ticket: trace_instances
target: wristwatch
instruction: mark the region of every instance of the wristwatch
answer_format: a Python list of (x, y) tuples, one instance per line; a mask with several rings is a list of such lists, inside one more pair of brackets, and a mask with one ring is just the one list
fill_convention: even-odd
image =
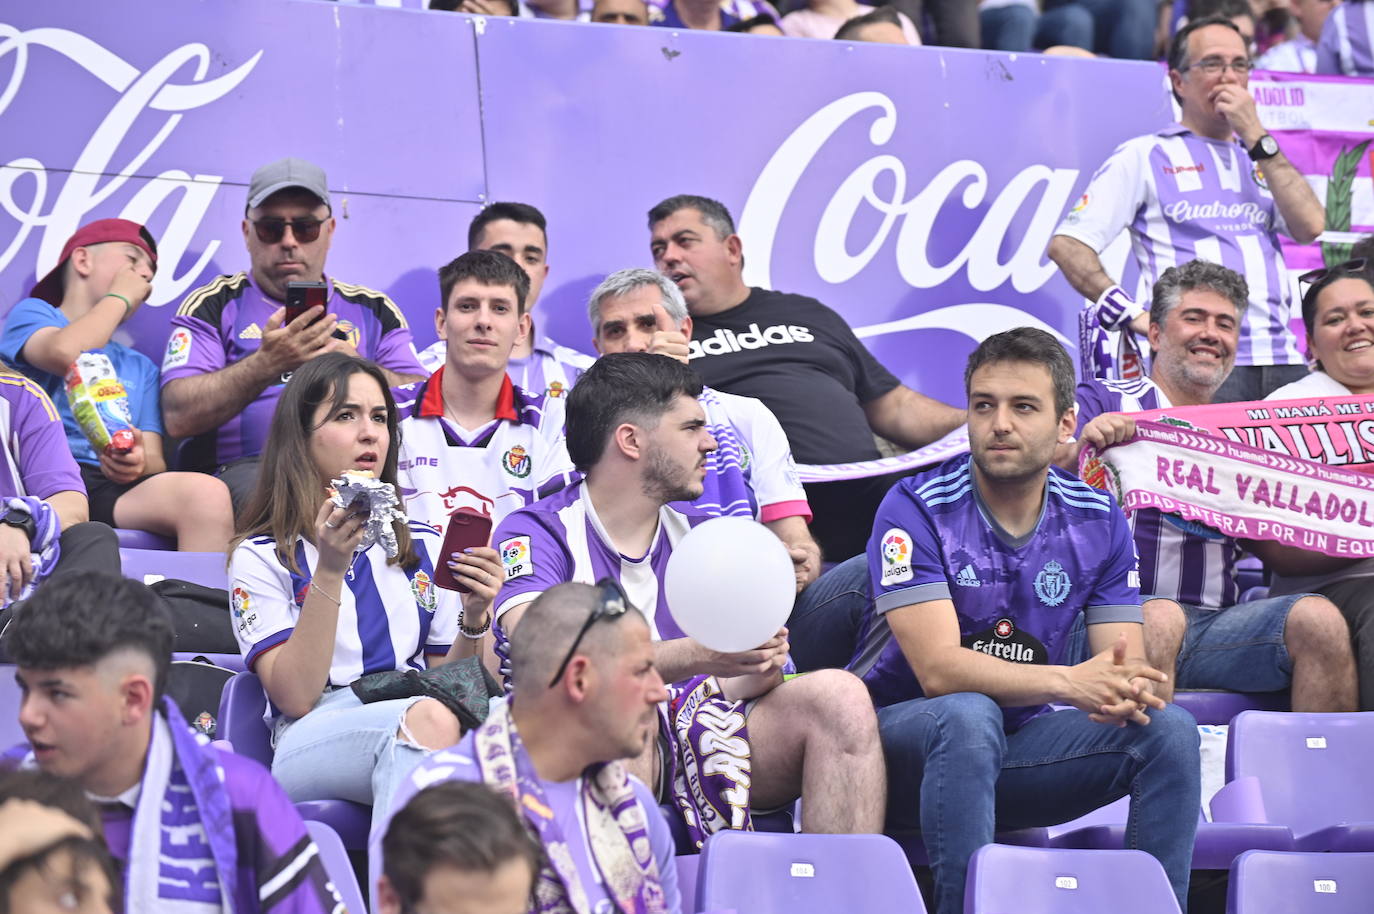
[(0, 524), (17, 528), (23, 531), (31, 544), (36, 539), (37, 527), (34, 517), (23, 511), (11, 509), (0, 518)]
[(1269, 134), (1264, 134), (1259, 139), (1248, 151), (1249, 157), (1255, 161), (1259, 161), (1271, 158), (1279, 153), (1279, 146), (1276, 140)]

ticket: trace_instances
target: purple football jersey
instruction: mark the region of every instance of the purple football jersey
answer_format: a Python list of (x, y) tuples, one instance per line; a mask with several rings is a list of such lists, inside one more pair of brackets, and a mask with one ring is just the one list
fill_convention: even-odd
[(1374, 75), (1374, 11), (1366, 0), (1348, 0), (1331, 11), (1325, 22), (1318, 42), (1316, 56), (1316, 72), (1320, 74), (1334, 74), (1365, 77)]
[[(924, 694), (884, 616), (888, 611), (931, 601), (951, 600), (957, 613), (963, 646), (1012, 663), (1063, 664), (1069, 633), (1080, 611), (1088, 624), (1142, 621), (1136, 559), (1128, 525), (1112, 497), (1053, 467), (1049, 470), (1042, 512), (1034, 530), (1016, 539), (1002, 529), (984, 505), (973, 479), (971, 458), (964, 454), (920, 475), (901, 480), (888, 493), (878, 511), (867, 554), (874, 603), (868, 611), (858, 651), (850, 669), (864, 680), (879, 708)], [(1047, 706), (1003, 708), (1008, 733), (1046, 710)]]
[[(221, 370), (259, 350), (266, 321), (283, 304), (264, 295), (245, 273), (217, 277), (214, 281), (188, 294), (172, 320), (172, 330), (161, 368), (161, 382), (164, 387), (172, 380)], [(328, 312), (338, 316), (338, 330), (361, 355), (396, 373), (427, 375), (419, 362), (408, 326), (397, 305), (381, 292), (329, 279)], [(195, 465), (216, 465), (261, 452), (280, 393), (289, 377), (289, 373), (267, 388), (239, 414), (208, 436), (191, 449)]]

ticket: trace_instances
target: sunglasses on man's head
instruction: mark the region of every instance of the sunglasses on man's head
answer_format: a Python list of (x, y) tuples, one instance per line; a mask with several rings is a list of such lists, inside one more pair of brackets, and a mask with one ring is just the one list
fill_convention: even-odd
[(296, 241), (303, 244), (313, 242), (318, 239), (324, 220), (311, 217), (302, 219), (288, 220), (281, 218), (268, 218), (251, 221), (259, 241), (265, 244), (275, 244), (281, 242), (289, 226)]
[(598, 595), (598, 602), (576, 636), (549, 684), (548, 688), (553, 688), (562, 678), (579, 645), (591, 627), (600, 619), (604, 618), (612, 620), (619, 618), (632, 606), (622, 586), (614, 578), (606, 577), (597, 581)]
[(1298, 278), (1299, 283), (1305, 285), (1312, 285), (1320, 282), (1329, 276), (1339, 274), (1357, 274), (1365, 271), (1368, 262), (1366, 258), (1354, 258), (1331, 267), (1325, 267), (1312, 270), (1302, 274)]

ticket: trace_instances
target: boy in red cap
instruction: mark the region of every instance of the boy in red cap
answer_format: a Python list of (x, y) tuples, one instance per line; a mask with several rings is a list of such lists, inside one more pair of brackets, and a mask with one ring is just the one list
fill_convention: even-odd
[[(65, 244), (58, 263), (9, 314), (0, 337), (0, 357), (43, 387), (56, 406), (88, 493), (91, 519), (114, 526), (144, 530), (175, 538), (181, 551), (223, 551), (232, 533), (232, 512), (227, 488), (216, 478), (196, 473), (167, 472), (162, 445), (158, 368), (144, 354), (111, 339), (117, 330), (148, 298), (157, 260), (156, 242), (145, 227), (124, 219), (102, 219), (80, 228)], [(133, 426), (130, 447), (94, 447), (75, 420), (64, 379), (79, 356), (89, 353), (104, 357), (125, 389)]]

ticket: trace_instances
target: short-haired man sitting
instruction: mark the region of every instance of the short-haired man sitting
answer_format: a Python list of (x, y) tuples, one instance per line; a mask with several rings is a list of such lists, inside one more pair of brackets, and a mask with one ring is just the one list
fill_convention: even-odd
[(672, 835), (651, 791), (619, 761), (641, 755), (658, 733), (658, 704), (668, 696), (656, 666), (650, 624), (612, 579), (595, 586), (571, 583), (552, 587), (527, 607), (510, 643), (511, 674), (517, 688), (510, 702), (494, 706), (488, 719), (453, 748), (437, 752), (421, 763), (395, 793), (393, 827), (372, 836), (373, 866), (390, 873), (406, 862), (391, 860), (398, 841), (391, 835), (417, 791), (448, 779), (483, 782), (512, 801), (544, 849), (544, 863), (536, 883), (536, 897), (529, 910), (657, 912), (677, 914), (681, 909)]
[[(655, 740), (632, 762), (632, 770), (648, 784), (672, 791), (695, 841), (721, 828), (749, 828), (751, 809), (776, 809), (803, 797), (808, 832), (872, 832), (880, 829), (885, 780), (871, 702), (858, 679), (841, 670), (821, 670), (782, 682), (789, 653), (786, 629), (752, 651), (715, 653), (684, 634), (674, 618), (662, 582), (675, 543), (709, 515), (671, 503), (693, 500), (701, 494), (707, 455), (716, 448), (700, 405), (701, 381), (691, 369), (674, 360), (650, 353), (623, 352), (603, 356), (584, 374), (568, 399), (568, 452), (585, 479), (505, 518), (493, 538), (503, 558), (506, 580), (497, 600), (497, 653), (508, 636), (521, 630), (525, 609), (541, 593), (564, 581), (590, 582), (608, 576), (618, 580), (649, 621), (654, 640), (654, 664), (683, 696), (665, 738), (666, 753)], [(713, 753), (726, 733), (749, 752), (724, 764)], [(717, 775), (689, 784), (685, 769), (709, 759)]]
[(106, 840), (124, 872), (125, 911), (183, 914), (215, 911), (312, 913), (333, 911), (340, 903), (298, 812), (266, 770), (256, 762), (210, 746), (194, 735), (166, 693), (174, 629), (168, 605), (141, 583), (100, 571), (56, 575), (16, 608), (3, 639), (23, 695), (18, 715), (29, 744), (11, 751), (21, 762), (76, 781), (100, 807)]
[[(1167, 677), (1146, 663), (1136, 559), (1127, 521), (1110, 496), (1050, 465), (1057, 444), (1074, 428), (1072, 361), (1052, 335), (1032, 327), (989, 336), (971, 355), (965, 372), (971, 452), (894, 485), (878, 511), (868, 552), (875, 603), (868, 637), (853, 665), (873, 694), (890, 776), (887, 829), (922, 831), (935, 877), (935, 914), (961, 914), (968, 857), (993, 839), (994, 829), (1060, 824), (1129, 793), (1128, 843), (1159, 858), (1182, 905), (1186, 900), (1200, 793), (1198, 735), (1193, 717), (1150, 692)], [(1093, 658), (1075, 664), (1069, 643), (1078, 614), (1084, 614)]]
[(435, 314), (436, 329), (445, 348), (445, 361), (428, 380), (395, 390), (402, 441), (399, 457), (399, 480), (409, 516), (443, 531), (452, 512), (463, 508), (500, 520), (512, 511), (566, 485), (574, 471), (563, 440), (563, 399), (521, 389), (508, 374), (511, 351), (531, 326), (526, 302), (530, 284), (526, 272), (504, 253), (475, 249), (460, 256), (439, 270), (441, 305)]
[[(1132, 512), (1131, 524), (1139, 556), (1142, 591), (1170, 599), (1148, 604), (1145, 629), (1147, 657), (1174, 680), (1160, 692), (1171, 697), (1173, 688), (1279, 691), (1291, 687), (1291, 704), (1294, 711), (1331, 712), (1357, 709), (1357, 676), (1349, 629), (1337, 606), (1322, 595), (1297, 593), (1241, 602), (1236, 563), (1248, 550), (1285, 575), (1312, 574), (1344, 563), (1337, 559), (1271, 541), (1243, 541), (1150, 507)], [(1129, 381), (1086, 379), (1077, 387), (1079, 441), (1060, 447), (1059, 464), (1074, 472), (1083, 442), (1101, 447), (1131, 438), (1135, 430), (1134, 411), (1209, 404), (1232, 370), (1250, 293), (1245, 279), (1233, 270), (1207, 261), (1195, 260), (1165, 270), (1154, 286), (1147, 336), (1154, 354), (1149, 378)]]
[(509, 797), (477, 782), (445, 781), (419, 791), (394, 813), (381, 844), (386, 866), (377, 884), (377, 914), (462, 910), (463, 914), (522, 914), (529, 909), (542, 855)]

